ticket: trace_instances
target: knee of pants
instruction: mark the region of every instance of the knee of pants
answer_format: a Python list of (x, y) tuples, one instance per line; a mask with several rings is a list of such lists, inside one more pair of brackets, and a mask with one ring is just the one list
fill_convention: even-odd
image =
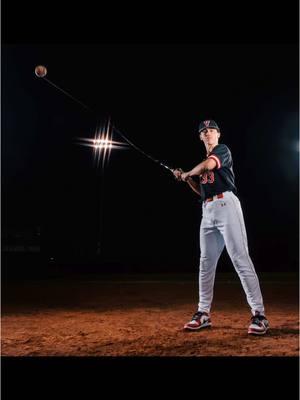
[(252, 277), (256, 276), (256, 274), (253, 266), (250, 260), (245, 258), (238, 258), (232, 260), (234, 266), (239, 275), (246, 278), (247, 277)]
[(249, 256), (245, 251), (237, 253), (231, 254), (230, 253), (230, 257), (231, 259), (233, 264), (237, 266), (249, 265)]
[(207, 270), (214, 266), (216, 262), (216, 260), (211, 257), (207, 256), (201, 256), (200, 259), (200, 263), (199, 265), (200, 271), (203, 270)]

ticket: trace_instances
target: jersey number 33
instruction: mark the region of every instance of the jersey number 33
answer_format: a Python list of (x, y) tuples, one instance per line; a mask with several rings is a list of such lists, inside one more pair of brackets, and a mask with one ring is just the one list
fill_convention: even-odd
[(210, 172), (204, 173), (201, 177), (201, 184), (212, 183), (213, 183), (215, 179), (214, 176), (214, 172), (212, 171), (208, 171)]

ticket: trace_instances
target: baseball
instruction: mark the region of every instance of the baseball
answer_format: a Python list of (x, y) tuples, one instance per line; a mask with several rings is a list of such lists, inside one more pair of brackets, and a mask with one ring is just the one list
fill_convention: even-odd
[(38, 65), (37, 67), (36, 65), (35, 72), (36, 76), (41, 78), (46, 76), (47, 72), (47, 71), (46, 67), (42, 65)]

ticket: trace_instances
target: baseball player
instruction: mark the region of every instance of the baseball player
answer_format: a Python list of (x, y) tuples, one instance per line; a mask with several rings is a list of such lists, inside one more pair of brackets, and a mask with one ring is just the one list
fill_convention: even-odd
[[(210, 312), (213, 295), (213, 291), (217, 262), (225, 246), (244, 289), (248, 303), (251, 309), (252, 316), (248, 330), (248, 334), (264, 335), (269, 328), (269, 323), (265, 315), (263, 300), (257, 275), (249, 255), (246, 232), (241, 204), (236, 194), (235, 178), (233, 170), (233, 164), (231, 152), (225, 144), (219, 144), (220, 131), (216, 122), (212, 120), (207, 120), (200, 123), (199, 128), (199, 138), (205, 145), (207, 156), (205, 160), (186, 173), (179, 168), (173, 172), (177, 180), (186, 182), (195, 192), (201, 196), (202, 204), (202, 219), (200, 229), (200, 250), (199, 287), (199, 300), (198, 309), (189, 322), (184, 325), (185, 330), (197, 330), (211, 326)], [(193, 177), (198, 177), (199, 181), (197, 182)]]

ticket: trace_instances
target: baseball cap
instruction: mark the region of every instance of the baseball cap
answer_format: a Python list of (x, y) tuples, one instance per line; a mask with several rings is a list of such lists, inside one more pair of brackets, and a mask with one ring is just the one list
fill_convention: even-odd
[(219, 131), (219, 128), (217, 124), (214, 120), (204, 120), (206, 121), (202, 121), (199, 126), (198, 133), (199, 133), (203, 130), (209, 128), (218, 129)]

